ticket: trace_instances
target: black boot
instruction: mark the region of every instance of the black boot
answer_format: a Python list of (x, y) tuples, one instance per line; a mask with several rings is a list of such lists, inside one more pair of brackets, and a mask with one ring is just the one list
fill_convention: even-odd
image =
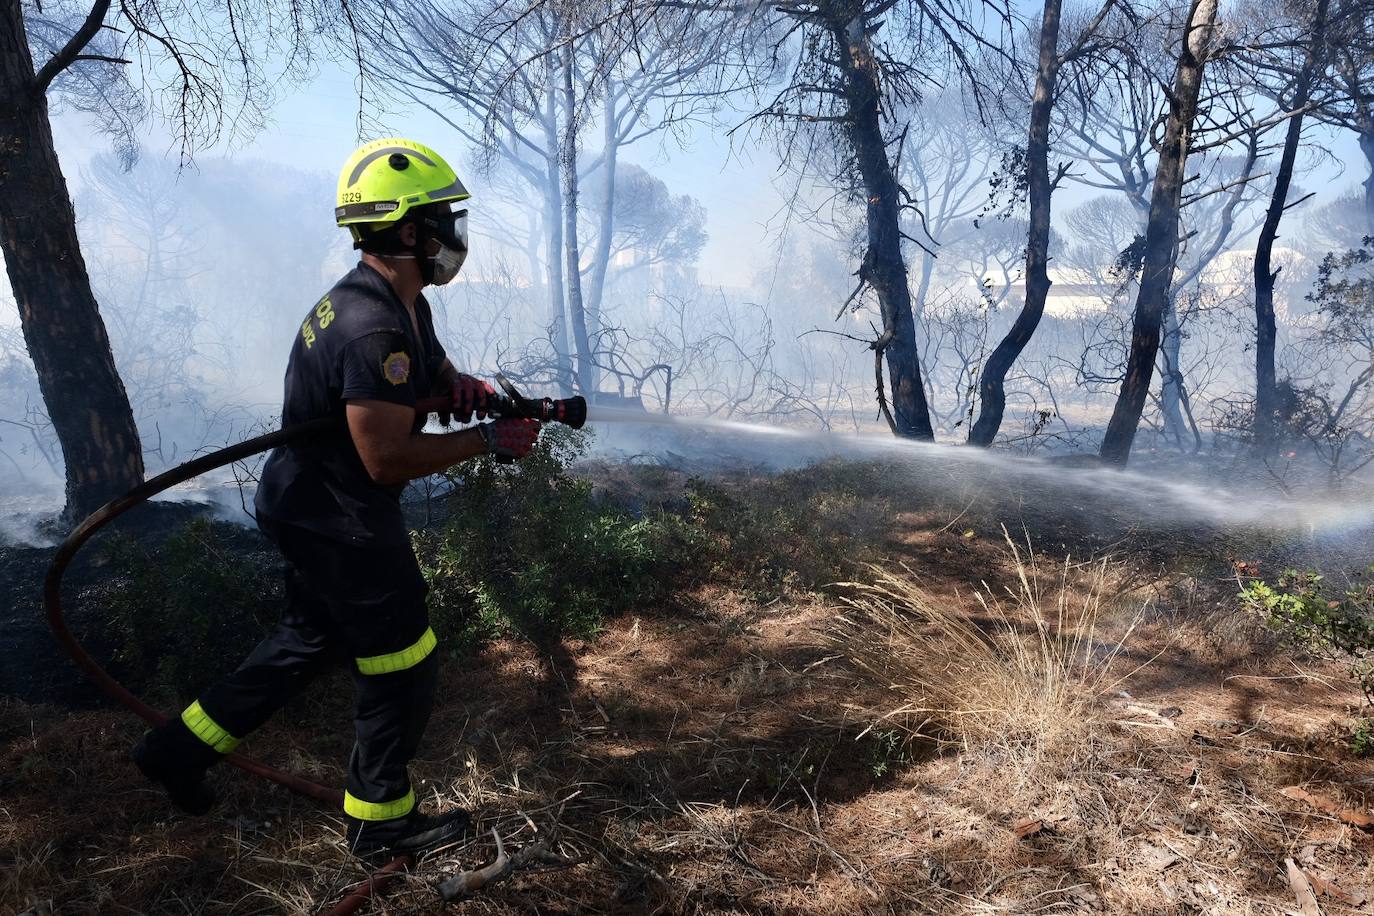
[(416, 808), (404, 817), (380, 821), (368, 821), (347, 817), (348, 826), (346, 836), (350, 852), (359, 858), (369, 862), (410, 854), (417, 859), (457, 840), (468, 831), (472, 819), (464, 809), (455, 809), (434, 815), (423, 814)]
[(145, 733), (132, 749), (131, 756), (145, 777), (163, 787), (173, 805), (184, 812), (196, 815), (206, 814), (216, 802), (216, 796), (205, 780), (206, 770), (222, 756), (203, 743), (177, 718)]

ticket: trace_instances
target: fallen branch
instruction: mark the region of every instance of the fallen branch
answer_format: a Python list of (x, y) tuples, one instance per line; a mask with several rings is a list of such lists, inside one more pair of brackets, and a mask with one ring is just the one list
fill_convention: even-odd
[(1286, 858), (1285, 864), (1288, 881), (1296, 899), (1300, 913), (1304, 916), (1321, 916), (1321, 912), (1311, 886), (1304, 873), (1291, 858)]
[(1147, 722), (1133, 721), (1128, 719), (1118, 720), (1119, 724), (1164, 728), (1176, 730), (1177, 726), (1175, 722), (1155, 710), (1134, 702), (1125, 702), (1118, 705), (1124, 712), (1138, 716), (1148, 717), (1151, 721)]
[(445, 901), (451, 902), (463, 899), (490, 885), (503, 881), (516, 871), (534, 867), (557, 868), (568, 868), (584, 863), (584, 858), (569, 859), (552, 852), (541, 842), (524, 847), (512, 855), (507, 855), (500, 835), (493, 827), (492, 834), (496, 844), (496, 857), (491, 863), (475, 870), (460, 872), (438, 884), (438, 891)]
[(1303, 802), (1324, 813), (1331, 815), (1352, 826), (1368, 830), (1374, 827), (1374, 816), (1359, 810), (1345, 807), (1335, 800), (1324, 796), (1316, 795), (1298, 786), (1292, 786), (1281, 789), (1280, 794), (1288, 798)]

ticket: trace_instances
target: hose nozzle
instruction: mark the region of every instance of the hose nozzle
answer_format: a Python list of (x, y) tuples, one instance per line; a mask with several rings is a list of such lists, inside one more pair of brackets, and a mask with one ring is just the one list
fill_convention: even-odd
[(546, 422), (557, 421), (576, 429), (583, 428), (587, 417), (587, 403), (581, 395), (563, 399), (544, 398), (540, 399), (529, 398), (520, 393), (509, 379), (497, 372), (494, 379), (504, 393), (488, 397), (488, 415), (506, 418), (525, 418)]

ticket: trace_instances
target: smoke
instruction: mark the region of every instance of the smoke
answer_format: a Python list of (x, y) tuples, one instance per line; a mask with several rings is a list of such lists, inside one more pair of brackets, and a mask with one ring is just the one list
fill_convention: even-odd
[[(863, 211), (798, 161), (774, 182), (777, 160), (765, 145), (732, 159), (711, 130), (683, 123), (682, 148), (625, 147), (614, 183), (589, 164), (580, 223), (584, 288), (597, 388), (653, 415), (730, 417), (730, 421), (595, 421), (601, 454), (710, 468), (786, 468), (832, 457), (887, 460), (918, 484), (985, 499), (1098, 500), (1128, 524), (1199, 524), (1319, 530), (1362, 524), (1369, 506), (1309, 489), (1288, 497), (1264, 482), (1233, 484), (1189, 461), (1161, 473), (1064, 466), (1059, 460), (892, 441), (875, 417), (871, 342), (882, 325), (870, 290), (853, 297)], [(85, 257), (142, 436), (150, 474), (275, 425), (290, 342), (305, 311), (355, 260), (346, 237), (331, 222), (335, 173), (353, 141), (350, 128), (319, 139), (320, 118), (353, 124), (352, 75), (338, 74), (339, 105), (302, 91), (294, 113), (315, 118), (308, 136), (270, 130), (236, 159), (201, 158), (189, 170), (146, 150), (131, 171), (116, 156), (62, 153), (64, 163), (85, 162), (70, 174)], [(954, 97), (935, 95), (908, 115), (922, 127), (902, 149), (902, 178), (923, 208), (904, 230), (925, 241), (906, 250), (923, 372), (938, 438), (960, 440), (976, 404), (978, 372), (1021, 305), (1025, 237), (1020, 219), (981, 219), (1002, 141), (970, 130)], [(1009, 381), (1004, 438), (1021, 452), (1091, 451), (1115, 392), (1130, 331), (1130, 292), (1110, 270), (1137, 232), (1138, 214), (1122, 194), (1066, 184), (1056, 202), (1056, 273), (1046, 315)], [(567, 395), (568, 299), (552, 275), (564, 266), (537, 188), (515, 168), (476, 170), (477, 150), (458, 141), (444, 148), (472, 186), (473, 252), (457, 282), (429, 293), (441, 337), (458, 369), (487, 378), (502, 370), (531, 392)], [(1253, 379), (1246, 240), (1237, 233), (1212, 265), (1177, 291), (1183, 322), (1180, 364), (1198, 434), (1221, 452), (1234, 451), (1246, 427)], [(1313, 173), (1322, 196), (1294, 214), (1309, 231), (1286, 233), (1280, 289), (1280, 374), (1293, 377), (1303, 413), (1342, 403), (1345, 387), (1368, 364), (1367, 353), (1323, 336), (1307, 294), (1322, 254), (1356, 234), (1361, 199)], [(0, 534), (34, 539), (32, 520), (62, 505), (62, 462), (11, 302), (0, 295), (0, 497), (7, 508)], [(1362, 388), (1336, 425), (1348, 439), (1311, 445), (1314, 461), (1338, 481), (1371, 445), (1374, 399)], [(1150, 406), (1137, 443), (1178, 454), (1196, 445), (1180, 410)], [(243, 518), (237, 482), (226, 477), (186, 487), (181, 497), (212, 503), (228, 517)], [(1189, 209), (1200, 239), (1189, 250), (1207, 251), (1221, 194)], [(593, 264), (608, 212), (614, 217), (602, 271)], [(595, 161), (600, 125), (586, 124), (586, 164)], [(1263, 211), (1259, 193), (1236, 214), (1239, 226)], [(1010, 121), (985, 128), (1020, 138), (1023, 126)], [(86, 125), (70, 113), (57, 116), (67, 134)], [(620, 195), (606, 211), (601, 200), (614, 186)]]
[(1165, 531), (1195, 528), (1281, 533), (1291, 537), (1344, 538), (1374, 528), (1374, 490), (1360, 485), (1341, 497), (1320, 489), (1287, 494), (1257, 478), (1245, 479), (1233, 469), (1228, 475), (1231, 485), (1214, 472), (1178, 461), (1143, 470), (1121, 470), (1100, 466), (1089, 456), (1036, 457), (964, 446), (915, 442), (880, 434), (827, 433), (727, 420), (673, 417), (593, 405), (587, 422), (595, 431), (595, 454), (609, 459), (664, 464), (687, 470), (716, 471), (749, 468), (771, 473), (835, 459), (880, 461), (892, 468), (894, 485), (910, 495), (914, 507), (937, 495), (947, 501), (1001, 506), (1013, 513), (1030, 506), (1048, 516), (1077, 517), (1108, 528)]
[(54, 479), (42, 485), (35, 486), (31, 478), (26, 486), (15, 485), (13, 478), (0, 477), (0, 491), (3, 495), (4, 512), (0, 512), (0, 543), (28, 547), (42, 547), (53, 546), (56, 542), (51, 531), (44, 525), (53, 519), (54, 507), (62, 506), (63, 494), (61, 482)]

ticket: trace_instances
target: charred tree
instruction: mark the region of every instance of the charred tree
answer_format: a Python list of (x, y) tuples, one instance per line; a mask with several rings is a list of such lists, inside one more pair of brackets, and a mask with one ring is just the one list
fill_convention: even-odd
[(903, 235), (900, 228), (901, 204), (899, 186), (888, 153), (881, 126), (881, 93), (879, 68), (870, 40), (870, 27), (860, 4), (858, 10), (829, 10), (833, 13), (850, 12), (850, 16), (829, 18), (827, 22), (837, 48), (843, 49), (843, 98), (846, 111), (844, 127), (852, 149), (866, 199), (867, 246), (858, 272), (859, 281), (871, 287), (877, 296), (883, 325), (882, 333), (872, 345), (876, 359), (887, 361), (891, 406), (890, 423), (895, 434), (932, 442), (934, 438), (916, 344), (914, 315), (906, 265), (901, 246)]
[(1025, 161), (1028, 220), (1026, 256), (1026, 291), (1022, 308), (1011, 328), (983, 364), (979, 385), (980, 411), (968, 437), (970, 445), (989, 446), (994, 441), (1005, 413), (1005, 378), (1038, 328), (1052, 283), (1048, 274), (1052, 196), (1064, 169), (1052, 179), (1049, 170), (1050, 132), (1059, 76), (1064, 66), (1084, 54), (1087, 44), (1112, 8), (1115, 0), (1108, 0), (1063, 56), (1058, 51), (1063, 0), (1045, 0), (1040, 29), (1037, 67), (1030, 112)]
[(594, 363), (582, 293), (578, 220), (579, 216), (578, 133), (578, 100), (574, 84), (574, 46), (570, 37), (562, 52), (562, 82), (564, 127), (561, 148), (565, 267), (569, 314), (576, 354), (575, 374), (579, 390), (589, 397), (594, 393)]
[(1048, 273), (1048, 253), (1051, 225), (1051, 198), (1053, 186), (1049, 173), (1049, 130), (1055, 83), (1060, 63), (1057, 53), (1061, 0), (1046, 0), (1040, 36), (1040, 58), (1031, 110), (1026, 159), (1029, 224), (1026, 254), (1026, 291), (1022, 308), (1011, 328), (992, 352), (983, 366), (979, 384), (980, 412), (969, 433), (969, 444), (989, 446), (995, 438), (1005, 411), (1005, 377), (1032, 337), (1042, 318), (1051, 283)]
[(1192, 0), (1182, 38), (1152, 192), (1150, 212), (1146, 228), (1142, 269), (1133, 320), (1132, 337), (1122, 385), (1099, 452), (1104, 460), (1122, 467), (1127, 463), (1152, 380), (1154, 366), (1159, 351), (1163, 318), (1172, 284), (1179, 244), (1179, 217), (1186, 166), (1206, 64), (1210, 55), (1218, 8), (1218, 0)]
[(101, 27), (110, 0), (98, 1), (79, 30), (39, 72), (34, 69), (19, 0), (0, 0), (0, 248), (45, 404), (63, 451), (66, 483), (66, 517), (80, 518), (143, 480), (144, 469), (141, 444), (126, 391), (120, 379), (78, 241), (74, 208), (55, 150), (46, 92), (55, 77), (75, 60)]
[[(1311, 99), (1315, 80), (1326, 61), (1326, 26), (1330, 0), (1316, 0), (1302, 63), (1293, 82), (1291, 96), (1284, 108), (1293, 113), (1289, 120), (1269, 204), (1257, 241), (1253, 269), (1255, 290), (1256, 342), (1256, 394), (1253, 427), (1253, 448), (1257, 456), (1271, 456), (1278, 446), (1279, 406), (1275, 361), (1277, 329), (1274, 308), (1274, 289), (1279, 270), (1272, 267), (1272, 251), (1283, 215), (1289, 206), (1288, 198), (1303, 127), (1305, 109)], [(1374, 186), (1366, 183), (1367, 194)]]
[[(962, 0), (933, 6), (914, 0), (788, 0), (770, 7), (780, 15), (771, 57), (791, 60), (791, 74), (773, 100), (749, 121), (764, 119), (778, 126), (785, 164), (807, 179), (821, 177), (864, 208), (864, 224), (856, 285), (839, 310), (837, 319), (865, 304), (864, 293), (871, 291), (879, 314), (872, 339), (863, 341), (873, 353), (877, 404), (894, 435), (932, 441), (933, 429), (916, 336), (916, 320), (903, 242), (930, 250), (902, 228), (902, 216), (913, 213), (922, 218), (919, 204), (902, 184), (897, 169), (907, 131), (893, 114), (920, 100), (923, 87), (939, 84), (938, 71), (961, 80), (967, 96), (982, 110), (988, 92), (981, 54), (1005, 57), (1005, 51), (968, 25), (981, 9), (1010, 25), (1010, 13), (996, 0)], [(798, 196), (793, 209), (810, 207)]]
[(992, 352), (983, 366), (979, 385), (980, 411), (967, 439), (971, 445), (989, 446), (995, 439), (1005, 411), (1005, 381), (1007, 374), (1033, 335), (1042, 317), (1051, 283), (1048, 273), (1048, 252), (1051, 230), (1051, 200), (1053, 185), (1049, 173), (1049, 134), (1057, 78), (1062, 63), (1058, 51), (1062, 0), (1045, 0), (1040, 28), (1038, 65), (1031, 105), (1025, 163), (1029, 212), (1029, 223), (1026, 253), (1026, 291), (1022, 308), (1011, 328)]
[[(271, 87), (303, 74), (309, 63), (308, 44), (327, 32), (351, 33), (349, 9), (329, 3), (276, 5), (273, 0), (180, 4), (151, 0), (113, 5), (109, 0), (92, 0), (83, 17), (67, 20), (72, 6), (0, 0), (0, 245), (41, 391), (66, 461), (67, 517), (79, 516), (143, 479), (143, 450), (125, 389), (116, 371), (109, 342), (80, 249), (71, 199), (54, 148), (49, 110), (50, 95), (92, 115), (96, 129), (111, 138), (127, 163), (137, 154), (137, 132), (147, 114), (159, 114), (179, 146), (183, 165), (198, 147), (249, 134), (263, 123)], [(35, 73), (32, 47), (51, 47), (51, 55)], [(281, 61), (280, 73), (268, 73), (267, 60)]]

